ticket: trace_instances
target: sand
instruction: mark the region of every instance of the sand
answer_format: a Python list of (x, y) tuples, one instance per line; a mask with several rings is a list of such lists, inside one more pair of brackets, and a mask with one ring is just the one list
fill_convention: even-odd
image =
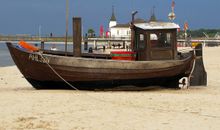
[(37, 129), (44, 130), (148, 130), (185, 130), (189, 129), (194, 130), (220, 130), (220, 80), (219, 75), (220, 71), (220, 47), (216, 47), (210, 48), (206, 47), (204, 53), (205, 65), (208, 75), (208, 87), (195, 87), (183, 90), (171, 89), (164, 89), (156, 87), (145, 91), (131, 91), (127, 92), (121, 91), (109, 91), (105, 92), (101, 91), (84, 91), (62, 90), (34, 90), (31, 86), (22, 76), (15, 66), (0, 68), (0, 130), (6, 130), (10, 129), (21, 130)]

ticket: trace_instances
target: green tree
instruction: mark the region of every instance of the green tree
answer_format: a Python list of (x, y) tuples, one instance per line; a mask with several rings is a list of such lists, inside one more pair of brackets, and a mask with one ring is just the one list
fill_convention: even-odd
[(88, 37), (94, 37), (95, 35), (95, 31), (94, 30), (90, 28), (89, 30), (88, 28)]

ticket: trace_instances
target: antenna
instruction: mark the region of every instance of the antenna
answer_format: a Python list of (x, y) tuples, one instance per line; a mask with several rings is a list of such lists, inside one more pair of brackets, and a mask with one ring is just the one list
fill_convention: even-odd
[(114, 14), (114, 5), (112, 5), (112, 14)]
[(154, 5), (151, 13), (153, 13), (150, 15), (155, 15), (155, 9), (156, 7)]

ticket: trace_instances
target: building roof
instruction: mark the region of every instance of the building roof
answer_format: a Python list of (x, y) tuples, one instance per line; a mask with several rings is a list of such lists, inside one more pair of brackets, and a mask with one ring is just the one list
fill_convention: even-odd
[(146, 23), (146, 21), (144, 19), (138, 18), (134, 20), (134, 23)]
[(149, 22), (153, 22), (157, 21), (155, 14), (152, 14), (150, 18)]
[[(130, 23), (125, 23), (127, 24), (116, 24), (118, 25), (111, 27), (114, 28), (129, 28), (130, 27)], [(147, 22), (143, 19), (138, 18), (134, 20), (134, 23), (138, 24), (139, 23), (145, 23)]]
[(110, 21), (116, 21), (116, 16), (115, 18), (114, 12), (111, 17)]
[(155, 21), (153, 22), (157, 21), (155, 14), (155, 7), (154, 5), (152, 12), (151, 11), (151, 16), (149, 20), (149, 22), (152, 22)]
[(114, 11), (114, 6), (112, 6), (112, 15), (110, 21), (116, 21), (116, 19)]
[(111, 27), (114, 28), (129, 28), (130, 24), (116, 24), (118, 25)]
[(161, 29), (177, 29), (181, 27), (177, 24), (169, 22), (149, 22), (147, 23), (136, 23), (135, 26), (144, 30), (148, 30)]

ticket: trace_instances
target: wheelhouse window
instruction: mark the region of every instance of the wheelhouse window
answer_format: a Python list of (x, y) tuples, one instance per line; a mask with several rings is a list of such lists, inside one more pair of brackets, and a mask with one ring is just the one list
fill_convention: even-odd
[(161, 32), (157, 33), (151, 33), (150, 36), (151, 47), (154, 48), (168, 48), (172, 47), (172, 43), (171, 41), (172, 37), (171, 33), (164, 33)]
[(145, 48), (144, 35), (145, 34), (140, 34), (139, 37), (139, 47), (140, 49), (144, 49)]

